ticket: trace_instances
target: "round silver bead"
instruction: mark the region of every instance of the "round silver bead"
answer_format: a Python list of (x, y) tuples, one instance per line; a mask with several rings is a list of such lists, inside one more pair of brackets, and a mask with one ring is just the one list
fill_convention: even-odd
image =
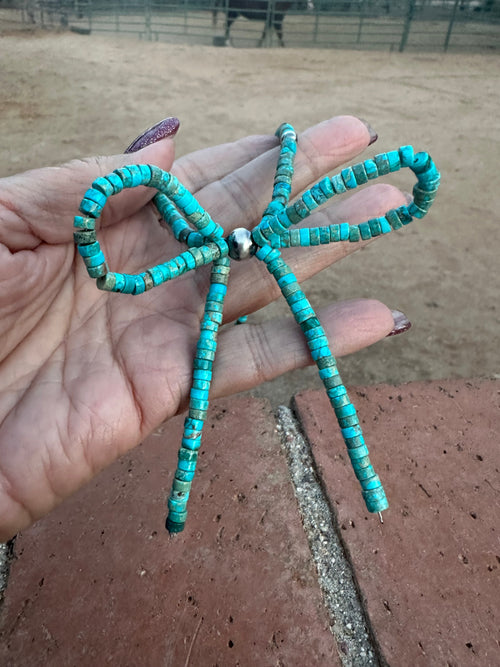
[(256, 244), (253, 242), (250, 231), (245, 228), (237, 228), (226, 238), (229, 248), (229, 255), (232, 259), (239, 260), (245, 259), (252, 256), (256, 252), (257, 248)]

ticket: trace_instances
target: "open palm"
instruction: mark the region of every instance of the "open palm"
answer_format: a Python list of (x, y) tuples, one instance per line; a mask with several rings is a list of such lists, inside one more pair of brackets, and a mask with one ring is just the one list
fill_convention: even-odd
[[(133, 154), (73, 162), (60, 167), (32, 171), (0, 181), (0, 540), (8, 538), (44, 514), (125, 451), (138, 444), (155, 426), (186, 408), (191, 378), (192, 361), (209, 280), (209, 267), (192, 272), (137, 297), (100, 292), (89, 278), (72, 241), (72, 219), (85, 190), (95, 178), (129, 163), (151, 163), (173, 172), (228, 233), (236, 227), (254, 227), (269, 199), (278, 150), (274, 136), (257, 136), (194, 153), (173, 164), (173, 141), (166, 139)], [(271, 321), (264, 324), (225, 328), (220, 332), (212, 395), (220, 396), (248, 388), (311, 361), (297, 325)], [(103, 214), (99, 239), (111, 270), (137, 272), (177, 255), (182, 248), (157, 222), (158, 214), (150, 201), (156, 191), (137, 187), (110, 199)], [(299, 136), (293, 195), (308, 187), (327, 172), (352, 159), (369, 144), (369, 134), (364, 124), (350, 116), (324, 122)], [(390, 310), (376, 301), (360, 301), (333, 305), (321, 314), (335, 354), (340, 355), (360, 349), (385, 336), (394, 327)], [(225, 308), (225, 322), (260, 308), (279, 296), (278, 288), (260, 261), (234, 263)], [(347, 220), (356, 223), (404, 203), (403, 194), (389, 186), (376, 184), (311, 216), (309, 225)], [(287, 260), (301, 281), (355, 249), (344, 243), (290, 254)]]

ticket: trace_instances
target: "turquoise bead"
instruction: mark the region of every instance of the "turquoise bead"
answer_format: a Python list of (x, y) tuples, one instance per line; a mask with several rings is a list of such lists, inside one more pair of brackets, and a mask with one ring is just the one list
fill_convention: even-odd
[(391, 151), (388, 151), (386, 155), (389, 165), (390, 172), (394, 172), (399, 170), (401, 168), (401, 164), (399, 151), (395, 150)]
[(94, 201), (90, 200), (91, 199), (83, 198), (78, 209), (87, 216), (98, 218), (102, 211), (102, 206)]
[(364, 445), (353, 449), (348, 449), (349, 456), (351, 460), (352, 461), (362, 457), (368, 456), (369, 452), (367, 447)]
[(341, 194), (347, 191), (347, 187), (346, 187), (345, 183), (340, 174), (337, 174), (331, 178), (331, 183), (335, 194)]
[(344, 438), (345, 439), (352, 438), (362, 434), (361, 427), (357, 426), (352, 426), (354, 427), (348, 427), (344, 429), (341, 429), (342, 434)]
[[(100, 265), (105, 263), (105, 257), (103, 253), (99, 248), (97, 253), (90, 255), (84, 257), (84, 262), (88, 268), (92, 268)], [(81, 247), (80, 245), (79, 251)]]
[(386, 154), (382, 153), (375, 156), (374, 158), (377, 168), (379, 175), (385, 175), (390, 173), (390, 167), (388, 159)]
[(341, 173), (342, 179), (347, 189), (352, 189), (356, 188), (358, 184), (354, 173), (351, 167), (342, 170)]
[(365, 160), (363, 164), (367, 177), (369, 180), (378, 178), (379, 174), (377, 166), (374, 160), (368, 159), (370, 160)]
[(96, 221), (94, 218), (88, 217), (78, 216), (74, 216), (74, 226), (78, 231), (83, 230), (88, 230), (92, 231), (95, 229)]
[(97, 266), (87, 268), (87, 271), (90, 277), (95, 278), (99, 278), (105, 276), (108, 272), (109, 270), (107, 265), (106, 262), (103, 263)]
[(361, 237), (359, 227), (356, 225), (350, 225), (349, 230), (349, 241), (352, 242), (357, 242), (359, 241)]
[(94, 256), (100, 253), (101, 249), (98, 241), (87, 245), (81, 245), (77, 246), (78, 251), (80, 255), (84, 258)]
[(411, 167), (413, 163), (414, 159), (414, 150), (411, 145), (407, 145), (399, 148), (399, 152), (401, 164), (404, 167)]
[(95, 203), (102, 209), (106, 203), (108, 197), (99, 190), (93, 188), (89, 188), (84, 195), (84, 199), (90, 200)]
[(320, 189), (328, 199), (332, 197), (335, 194), (330, 177), (326, 177), (317, 183)]
[(357, 184), (360, 185), (364, 184), (368, 182), (368, 176), (365, 167), (363, 163), (358, 163), (352, 166), (352, 170)]
[(385, 215), (385, 217), (389, 223), (392, 229), (396, 230), (397, 229), (401, 228), (403, 225), (398, 215), (394, 209), (390, 209)]
[(363, 222), (365, 223), (360, 223), (358, 226), (359, 232), (362, 240), (369, 240), (372, 236), (370, 226), (368, 222)]
[(368, 223), (370, 230), (372, 236), (377, 236), (381, 234), (381, 228), (379, 220), (376, 218), (374, 219), (369, 219)]
[(336, 242), (340, 241), (340, 225), (338, 224), (333, 224), (329, 226), (330, 232), (330, 238), (331, 242)]
[(341, 223), (339, 227), (340, 241), (347, 241), (349, 240), (350, 226), (348, 223)]
[(310, 211), (311, 211), (318, 207), (318, 204), (314, 199), (309, 190), (302, 194), (301, 200)]
[(105, 177), (113, 189), (113, 194), (117, 194), (121, 192), (124, 188), (124, 184), (121, 178), (115, 173), (110, 173)]

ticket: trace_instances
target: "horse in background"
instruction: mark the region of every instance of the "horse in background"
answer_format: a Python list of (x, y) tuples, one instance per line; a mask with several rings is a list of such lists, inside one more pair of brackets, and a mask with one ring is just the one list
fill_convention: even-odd
[(216, 0), (212, 14), (213, 16), (213, 26), (216, 27), (217, 19), (217, 11), (227, 9), (225, 31), (224, 35), (226, 46), (230, 45), (230, 32), (231, 26), (240, 15), (250, 20), (264, 21), (264, 27), (262, 35), (259, 41), (259, 47), (263, 45), (265, 41), (267, 33), (274, 27), (280, 46), (284, 47), (283, 34), (283, 23), (286, 12), (292, 7), (302, 10), (310, 10), (314, 9), (313, 0), (295, 0), (294, 2), (287, 0)]

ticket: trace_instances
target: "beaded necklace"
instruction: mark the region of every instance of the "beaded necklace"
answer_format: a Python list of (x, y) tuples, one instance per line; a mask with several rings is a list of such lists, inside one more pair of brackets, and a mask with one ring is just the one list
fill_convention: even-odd
[[(133, 165), (117, 169), (113, 173), (95, 180), (85, 194), (74, 222), (74, 240), (90, 275), (101, 290), (137, 295), (201, 266), (212, 264), (210, 282), (195, 355), (189, 405), (177, 466), (168, 503), (167, 529), (170, 533), (183, 531), (187, 516), (187, 503), (196, 466), (208, 406), (213, 364), (217, 347), (217, 334), (223, 319), (223, 308), (231, 262), (244, 260), (254, 256), (264, 264), (276, 281), (305, 337), (339, 424), (356, 477), (359, 481), (368, 512), (380, 514), (388, 505), (383, 486), (371, 463), (357, 415), (341, 378), (324, 329), (289, 266), (284, 262), (280, 250), (289, 247), (305, 247), (336, 242), (358, 242), (399, 229), (417, 218), (423, 218), (433, 202), (439, 185), (440, 175), (429, 155), (424, 152), (415, 153), (411, 146), (404, 146), (346, 168), (334, 176), (324, 178), (289, 205), (294, 159), (297, 147), (297, 134), (290, 124), (281, 124), (276, 133), (280, 142), (280, 151), (275, 174), (272, 198), (258, 225), (251, 230), (240, 227), (225, 237), (223, 228), (211, 218), (187, 189), (171, 174), (153, 165)], [(109, 196), (137, 186), (149, 186), (158, 191), (153, 200), (164, 221), (178, 241), (185, 243), (188, 249), (173, 259), (134, 275), (110, 271), (97, 239), (95, 225)], [(417, 177), (411, 204), (387, 211), (385, 215), (354, 225), (343, 223), (310, 228), (288, 229), (301, 221), (330, 198), (407, 166)]]

